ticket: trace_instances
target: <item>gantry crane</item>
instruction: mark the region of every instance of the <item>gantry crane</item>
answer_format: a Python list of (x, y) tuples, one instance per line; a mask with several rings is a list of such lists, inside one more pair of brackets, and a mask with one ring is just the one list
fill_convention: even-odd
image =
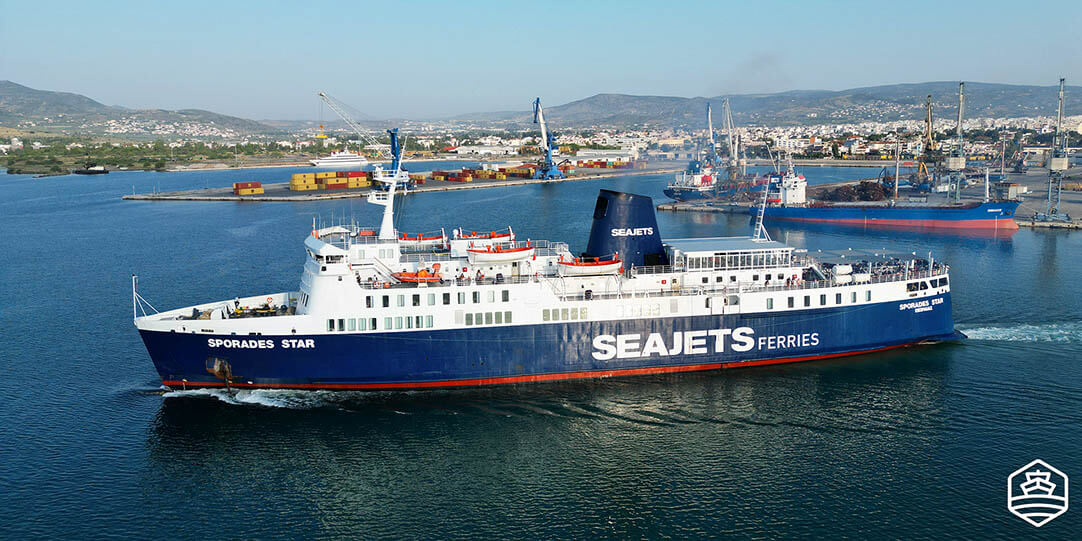
[(541, 146), (544, 154), (543, 161), (538, 169), (534, 172), (534, 178), (541, 179), (555, 179), (564, 178), (564, 175), (552, 158), (553, 149), (556, 145), (556, 137), (554, 133), (548, 131), (539, 96), (534, 101), (534, 117), (533, 122), (539, 124), (541, 132)]
[(1065, 79), (1060, 77), (1059, 84), (1057, 121), (1049, 162), (1049, 177), (1046, 207), (1043, 213), (1035, 213), (1034, 219), (1038, 221), (1050, 221), (1063, 222), (1070, 221), (1069, 215), (1060, 212), (1062, 181), (1063, 172), (1068, 168), (1067, 133), (1063, 128)]

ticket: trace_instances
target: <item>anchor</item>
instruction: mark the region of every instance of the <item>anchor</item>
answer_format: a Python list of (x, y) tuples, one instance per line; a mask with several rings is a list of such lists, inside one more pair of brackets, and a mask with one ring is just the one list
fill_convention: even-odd
[(227, 392), (232, 392), (231, 386), (232, 372), (231, 366), (227, 360), (216, 357), (208, 357), (206, 364), (206, 368), (207, 372), (219, 379), (224, 380)]

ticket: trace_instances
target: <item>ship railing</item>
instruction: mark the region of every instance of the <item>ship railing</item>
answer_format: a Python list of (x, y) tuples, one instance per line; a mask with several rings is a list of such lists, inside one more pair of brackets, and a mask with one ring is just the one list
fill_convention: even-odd
[(394, 281), (363, 281), (357, 282), (362, 289), (378, 290), (383, 289), (410, 289), (423, 287), (432, 288), (437, 288), (457, 286), (521, 284), (541, 282), (545, 277), (540, 280), (532, 276), (516, 276), (499, 278), (487, 276), (479, 279), (474, 277), (454, 278), (446, 278), (442, 280), (422, 283)]
[(832, 279), (811, 281), (798, 281), (787, 284), (773, 285), (749, 284), (745, 283), (716, 287), (711, 285), (695, 286), (679, 286), (675, 288), (663, 288), (648, 290), (590, 292), (588, 296), (585, 292), (577, 291), (571, 294), (559, 295), (564, 300), (598, 300), (620, 298), (626, 299), (689, 296), (732, 295), (750, 293), (787, 291), (795, 292), (847, 286), (906, 281), (947, 275), (947, 268), (937, 266), (936, 270), (923, 270), (874, 274), (867, 280), (842, 284), (835, 283)]

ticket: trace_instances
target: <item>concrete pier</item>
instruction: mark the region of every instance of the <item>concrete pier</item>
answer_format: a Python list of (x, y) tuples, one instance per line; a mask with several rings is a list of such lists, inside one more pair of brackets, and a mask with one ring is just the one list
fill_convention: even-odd
[[(290, 191), (288, 181), (283, 183), (263, 184), (265, 194), (241, 196), (234, 195), (231, 187), (189, 190), (169, 192), (125, 195), (122, 199), (144, 201), (232, 201), (255, 202), (304, 202), (367, 197), (373, 188), (333, 190), (329, 191), (322, 190), (298, 192)], [(606, 170), (602, 173), (592, 173), (572, 176), (562, 179), (530, 179), (512, 178), (504, 180), (483, 179), (466, 182), (437, 181), (429, 179), (423, 184), (410, 189), (410, 193), (421, 193), (501, 187), (603, 179), (629, 176), (670, 174), (683, 170), (670, 167), (662, 166), (644, 169), (632, 169)]]

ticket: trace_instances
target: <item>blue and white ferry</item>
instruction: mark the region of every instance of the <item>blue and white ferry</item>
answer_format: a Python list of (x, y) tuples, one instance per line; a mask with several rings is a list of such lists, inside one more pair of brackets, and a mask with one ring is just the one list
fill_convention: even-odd
[(304, 240), (305, 260), (298, 290), (215, 301), (158, 313), (152, 310), (133, 285), (134, 322), (164, 385), (170, 388), (423, 389), (710, 370), (822, 359), (960, 338), (953, 326), (948, 266), (928, 258), (847, 252), (819, 257), (768, 238), (759, 222), (755, 236), (661, 240), (650, 197), (602, 190), (596, 202), (587, 253), (576, 257), (563, 242), (516, 238), (511, 228), (479, 232), (457, 229), (441, 244), (405, 242), (393, 228), (394, 189), (369, 195), (369, 202), (385, 207), (381, 227), (334, 226), (316, 229)]

